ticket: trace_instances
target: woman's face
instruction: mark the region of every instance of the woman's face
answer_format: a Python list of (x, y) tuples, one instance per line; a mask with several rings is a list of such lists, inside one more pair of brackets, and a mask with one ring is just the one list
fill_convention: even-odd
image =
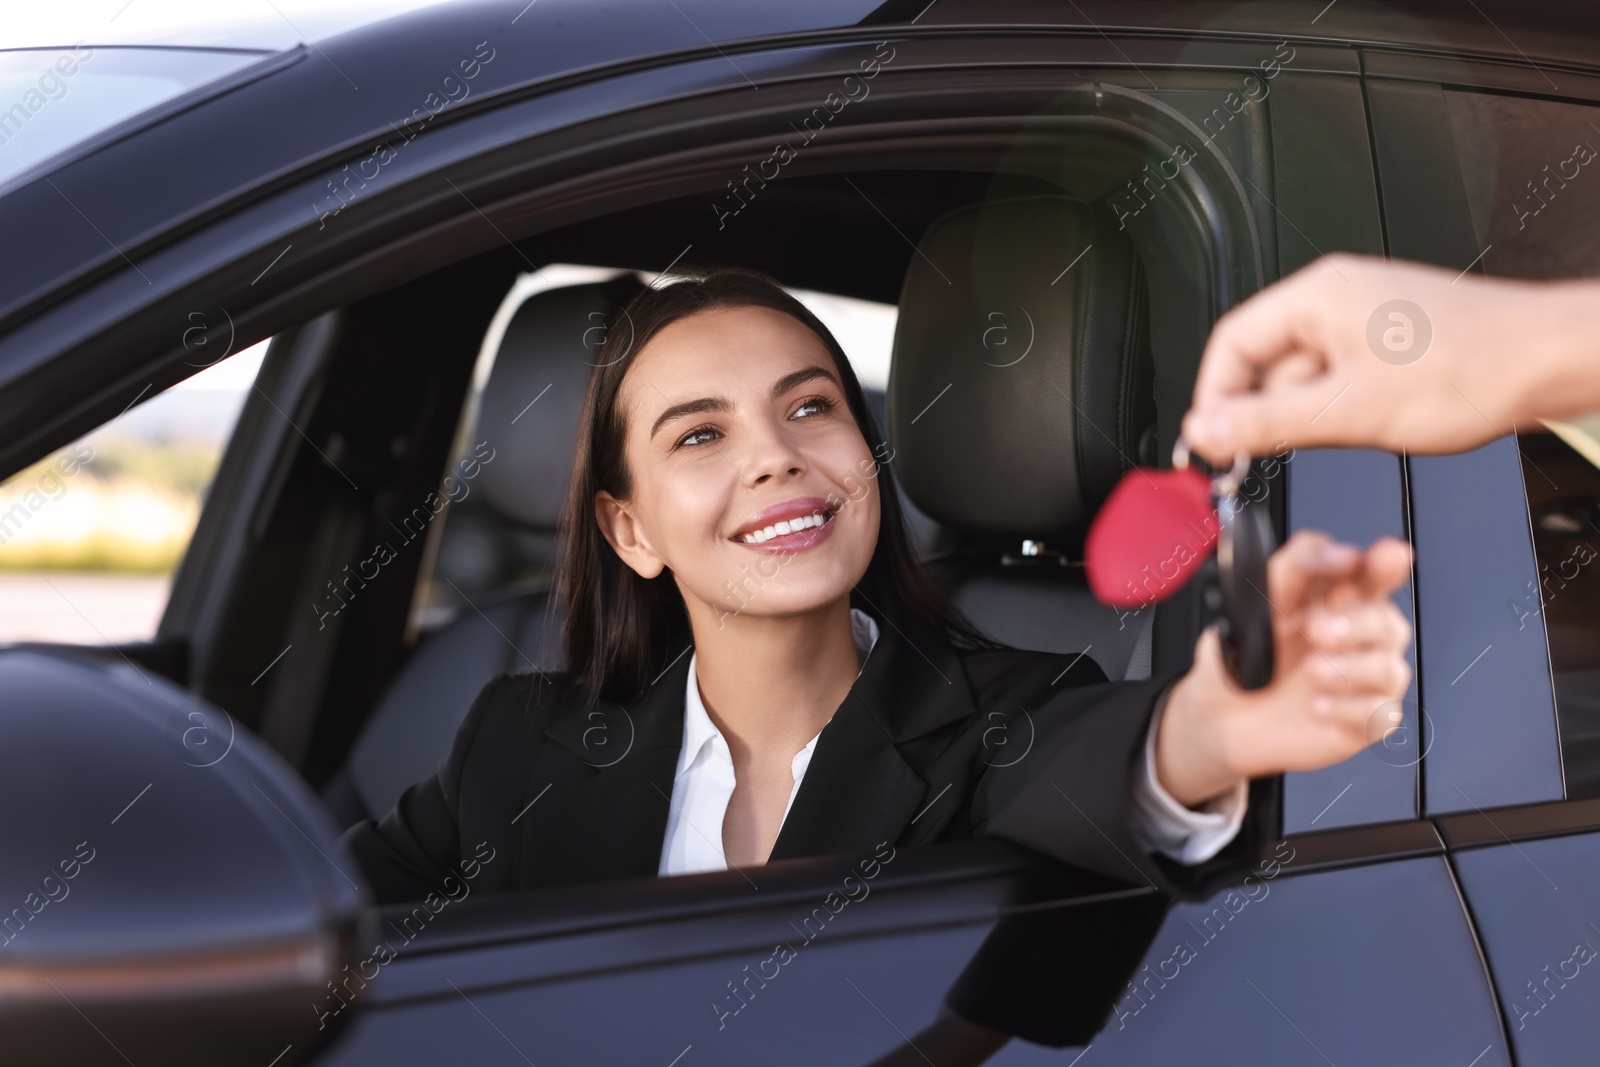
[(780, 616), (816, 609), (845, 596), (866, 571), (877, 541), (880, 514), (874, 457), (851, 414), (832, 359), (820, 339), (805, 324), (766, 306), (708, 309), (675, 322), (656, 333), (636, 356), (623, 379), (618, 400), (626, 424), (625, 459), (631, 478), (631, 499), (618, 503), (605, 491), (596, 496), (597, 519), (621, 557), (645, 578), (670, 568), (691, 614), (720, 626), (727, 615)]

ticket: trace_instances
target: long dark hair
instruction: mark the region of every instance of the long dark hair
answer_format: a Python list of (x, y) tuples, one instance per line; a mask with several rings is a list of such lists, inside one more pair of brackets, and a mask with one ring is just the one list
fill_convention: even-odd
[(874, 453), (880, 497), (880, 527), (873, 557), (852, 594), (852, 603), (905, 633), (932, 634), (960, 647), (997, 647), (951, 605), (918, 562), (913, 551), (889, 461), (893, 456), (875, 423), (858, 380), (842, 348), (822, 321), (768, 275), (745, 267), (682, 271), (684, 279), (638, 292), (608, 325), (585, 396), (574, 467), (561, 520), (563, 546), (556, 581), (558, 600), (565, 610), (564, 641), (567, 670), (584, 682), (591, 697), (629, 703), (693, 641), (684, 603), (669, 571), (645, 580), (619, 559), (594, 519), (594, 498), (601, 489), (624, 501), (631, 496), (631, 479), (624, 460), (625, 419), (615, 400), (633, 359), (654, 335), (675, 321), (713, 308), (766, 307), (788, 314), (809, 328), (828, 350), (855, 422)]

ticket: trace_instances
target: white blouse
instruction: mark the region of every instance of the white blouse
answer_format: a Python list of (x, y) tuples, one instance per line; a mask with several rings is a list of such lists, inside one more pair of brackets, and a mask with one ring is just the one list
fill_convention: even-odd
[[(709, 717), (698, 687), (695, 656), (691, 655), (686, 682), (684, 728), (658, 873), (662, 876), (728, 869), (722, 841), (722, 825), (736, 780), (729, 744)], [(1134, 781), (1134, 834), (1148, 850), (1161, 852), (1182, 863), (1193, 864), (1208, 860), (1226, 846), (1240, 830), (1247, 805), (1247, 784), (1241, 781), (1233, 793), (1213, 799), (1203, 811), (1185, 808), (1160, 785), (1154, 771), (1154, 741), (1162, 712), (1158, 709), (1147, 734), (1142, 772)], [(853, 641), (864, 665), (880, 633), (874, 618), (854, 607), (850, 610)], [(791, 759), (793, 785), (784, 815), (785, 821), (812, 757), (820, 731)]]

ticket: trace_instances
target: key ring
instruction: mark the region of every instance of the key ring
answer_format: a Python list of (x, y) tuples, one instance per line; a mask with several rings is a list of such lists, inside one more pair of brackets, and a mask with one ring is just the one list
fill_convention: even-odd
[[(1242, 483), (1248, 475), (1251, 463), (1251, 456), (1242, 450), (1237, 453), (1233, 467), (1226, 473), (1212, 476), (1213, 485), (1218, 494), (1229, 496), (1237, 494)], [(1172, 460), (1174, 469), (1181, 470), (1187, 469), (1190, 465), (1191, 451), (1181, 433), (1174, 445)]]

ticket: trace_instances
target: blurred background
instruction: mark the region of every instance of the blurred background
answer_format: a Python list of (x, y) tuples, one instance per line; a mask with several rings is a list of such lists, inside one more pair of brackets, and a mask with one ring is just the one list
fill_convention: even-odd
[[(153, 635), (174, 569), (192, 533), (201, 503), (266, 348), (262, 344), (218, 362), (178, 387), (143, 402), (106, 427), (0, 484), (0, 624), (0, 642), (35, 639), (92, 643), (123, 641)], [(0, 108), (27, 99), (66, 47), (83, 42), (89, 55), (68, 79), (45, 86), (49, 104), (19, 122), (0, 124), (0, 182), (113, 124), (270, 52), (321, 39), (441, 0), (67, 0), (50, 4), (5, 4), (0, 21)]]
[(399, 13), (450, 2), (446, 0), (58, 0), (50, 4), (5, 3), (0, 28), (0, 48), (52, 48), (82, 40), (94, 45), (201, 46), (283, 49), (304, 41), (314, 41)]
[(150, 636), (166, 603), (169, 580), (193, 531), (202, 501), (266, 350), (263, 343), (220, 362), (0, 484), (0, 601), (9, 606), (0, 616), (0, 641), (35, 639), (92, 643)]

